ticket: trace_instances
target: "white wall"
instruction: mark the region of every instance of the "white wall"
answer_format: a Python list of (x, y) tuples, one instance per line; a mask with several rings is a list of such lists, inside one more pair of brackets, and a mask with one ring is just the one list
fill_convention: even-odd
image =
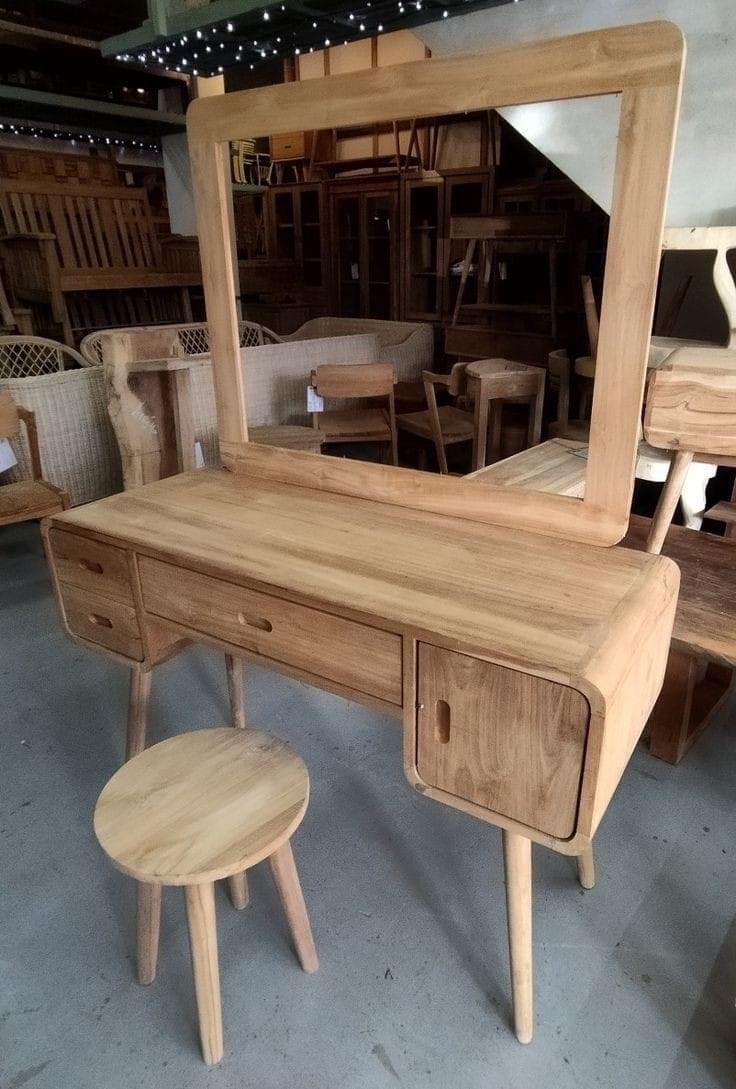
[(162, 137), (163, 160), (169, 215), (172, 233), (187, 236), (197, 235), (197, 230), (189, 156), (186, 133), (177, 133)]
[[(736, 0), (521, 0), (515, 3), (421, 27), (415, 31), (437, 55), (488, 48), (633, 22), (667, 19), (678, 24), (686, 35), (688, 52), (682, 106), (667, 218), (668, 226), (736, 224)], [(590, 100), (520, 107), (502, 111), (509, 120), (606, 210), (610, 208), (616, 108), (615, 99)]]

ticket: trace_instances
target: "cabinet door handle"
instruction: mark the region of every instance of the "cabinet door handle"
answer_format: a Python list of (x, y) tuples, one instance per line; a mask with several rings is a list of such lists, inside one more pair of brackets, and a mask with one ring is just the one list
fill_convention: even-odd
[(92, 624), (110, 629), (113, 627), (112, 621), (108, 618), (96, 613), (89, 613), (89, 619)]
[(274, 629), (272, 625), (266, 618), (250, 617), (240, 611), (237, 617), (238, 621), (241, 625), (251, 627), (261, 631), (269, 633)]
[(443, 744), (447, 744), (450, 739), (450, 734), (451, 716), (449, 703), (444, 700), (440, 699), (435, 702), (435, 738), (438, 743)]
[(101, 574), (103, 573), (103, 568), (100, 563), (86, 559), (81, 559), (79, 561), (79, 565), (82, 569), (92, 573)]

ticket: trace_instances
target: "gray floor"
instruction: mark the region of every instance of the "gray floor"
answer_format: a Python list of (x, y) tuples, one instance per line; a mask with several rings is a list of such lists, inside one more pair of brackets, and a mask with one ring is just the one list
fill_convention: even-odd
[[(35, 526), (0, 531), (0, 622), (3, 724), (0, 733), (0, 1089), (105, 1089), (219, 1087), (270, 1089), (378, 1089), (396, 1086), (459, 1089), (560, 1089), (580, 1086), (631, 1089), (724, 1089), (736, 1083), (736, 835), (734, 714), (726, 715), (676, 770), (638, 751), (604, 822), (597, 841), (598, 887), (587, 894), (578, 889), (570, 861), (538, 848), (535, 853), (536, 1037), (523, 1049), (510, 1032), (501, 855), (498, 831), (414, 795), (402, 777), (397, 726), (364, 709), (260, 670), (248, 672), (250, 720), (292, 741), (310, 766), (313, 799), (294, 846), (321, 956), (321, 972), (307, 977), (296, 967), (267, 872), (253, 873), (251, 906), (238, 915), (221, 893), (218, 908), (226, 1041), (224, 1064), (209, 1071), (199, 1059), (182, 903), (175, 889), (165, 899), (160, 978), (146, 990), (133, 982), (133, 888), (103, 858), (92, 836), (91, 815), (96, 795), (120, 761), (126, 680), (120, 667), (67, 641), (58, 627)], [(153, 730), (157, 737), (226, 721), (224, 669), (221, 656), (196, 650), (160, 668), (153, 687)]]

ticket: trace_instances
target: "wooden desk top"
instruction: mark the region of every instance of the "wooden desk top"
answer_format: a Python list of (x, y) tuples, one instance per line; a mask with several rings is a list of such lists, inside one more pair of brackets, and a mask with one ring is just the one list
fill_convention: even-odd
[(66, 525), (184, 566), (325, 607), (390, 630), (410, 629), (419, 636), (456, 649), (562, 676), (581, 676), (614, 627), (649, 585), (674, 581), (670, 561), (662, 557), (564, 542), (523, 531), (510, 530), (294, 486), (247, 479), (224, 470), (203, 470), (172, 477), (53, 517), (53, 524)]
[(503, 460), (470, 473), (464, 478), (479, 484), (509, 486), (582, 498), (585, 489), (588, 443), (569, 439), (555, 438), (526, 449)]

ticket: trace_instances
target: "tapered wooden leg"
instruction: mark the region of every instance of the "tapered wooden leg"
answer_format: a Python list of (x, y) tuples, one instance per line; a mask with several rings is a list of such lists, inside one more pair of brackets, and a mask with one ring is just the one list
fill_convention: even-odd
[(270, 856), (269, 861), (272, 873), (292, 936), (299, 961), (304, 971), (311, 973), (317, 971), (319, 963), (305, 903), (290, 843), (289, 840)]
[(126, 743), (126, 760), (130, 759), (145, 749), (146, 742), (148, 714), (152, 677), (152, 671), (144, 669), (140, 664), (136, 663), (131, 668)]
[(238, 911), (243, 909), (249, 904), (249, 890), (246, 872), (243, 873), (234, 875), (228, 878), (228, 887), (231, 903)]
[(137, 882), (137, 962), (138, 982), (144, 986), (153, 983), (156, 977), (159, 945), (162, 889), (160, 885)]
[(595, 868), (593, 848), (592, 843), (582, 854), (577, 857), (577, 865), (578, 881), (583, 888), (589, 890), (595, 888)]
[[(225, 656), (232, 727), (243, 729), (246, 727), (244, 702), (243, 666), (241, 661), (230, 654)], [(228, 883), (230, 898), (233, 905), (236, 909), (241, 910), (245, 908), (249, 901), (249, 895), (246, 872), (228, 878)]]
[(205, 1062), (211, 1065), (221, 1061), (223, 1054), (223, 1039), (214, 890), (214, 883), (186, 886), (184, 890), (202, 1051)]
[(243, 667), (240, 660), (231, 655), (225, 654), (229, 699), (231, 711), (231, 720), (234, 727), (243, 729), (246, 725), (245, 716), (244, 697)]
[(508, 929), (515, 1033), (520, 1043), (530, 1043), (533, 1033), (532, 913), (532, 845), (529, 839), (517, 833), (503, 830), (503, 839)]

